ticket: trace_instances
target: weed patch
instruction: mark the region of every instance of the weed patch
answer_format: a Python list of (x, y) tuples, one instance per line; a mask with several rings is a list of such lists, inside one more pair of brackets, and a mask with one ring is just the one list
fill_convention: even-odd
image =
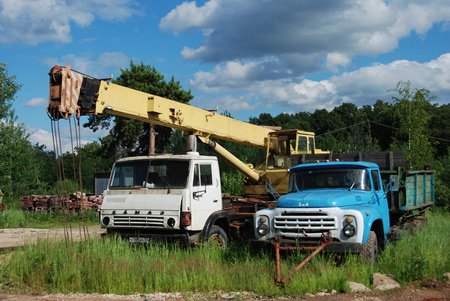
[(449, 254), (450, 246), (450, 224), (449, 213), (442, 211), (426, 213), (427, 222), (425, 226), (410, 233), (405, 234), (399, 241), (388, 245), (382, 254), (377, 264), (377, 269), (383, 273), (394, 275), (396, 279), (403, 283), (410, 281), (426, 278), (433, 278), (437, 279), (442, 278), (444, 273), (450, 271), (450, 258)]
[(86, 224), (98, 224), (98, 216), (96, 211), (92, 210), (88, 210), (81, 212), (69, 212), (65, 210), (46, 212), (31, 212), (18, 209), (8, 209), (0, 213), (0, 228), (10, 228), (33, 227), (39, 228), (60, 227), (69, 224), (77, 224), (81, 223)]
[[(0, 262), (0, 287), (24, 291), (63, 293), (67, 292), (130, 294), (134, 293), (171, 292), (250, 291), (260, 295), (274, 297), (284, 295), (295, 296), (300, 294), (331, 290), (342, 292), (348, 291), (347, 281), (355, 281), (370, 286), (372, 272), (379, 272), (393, 275), (403, 283), (412, 280), (424, 278), (438, 278), (450, 269), (448, 252), (450, 241), (448, 213), (427, 213), (428, 222), (424, 228), (406, 236), (396, 243), (388, 246), (374, 267), (361, 262), (357, 256), (348, 256), (337, 265), (335, 257), (324, 254), (317, 256), (282, 288), (274, 285), (275, 265), (273, 255), (252, 253), (249, 247), (237, 242), (224, 251), (214, 245), (192, 248), (184, 248), (173, 245), (153, 243), (146, 246), (132, 245), (118, 238), (88, 239), (80, 242), (66, 241), (42, 241), (19, 250), (7, 261)], [(282, 258), (282, 273), (284, 278), (307, 255), (303, 254), (285, 254)]]

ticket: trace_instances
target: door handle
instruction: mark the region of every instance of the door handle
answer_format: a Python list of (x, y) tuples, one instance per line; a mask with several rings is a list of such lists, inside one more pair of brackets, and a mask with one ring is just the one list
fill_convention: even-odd
[(216, 203), (219, 201), (217, 200), (212, 201), (215, 203)]

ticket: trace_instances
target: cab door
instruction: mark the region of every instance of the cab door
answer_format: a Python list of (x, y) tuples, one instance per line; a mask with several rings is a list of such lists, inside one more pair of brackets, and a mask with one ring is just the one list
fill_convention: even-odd
[(194, 168), (194, 173), (192, 187), (191, 211), (192, 217), (192, 230), (202, 230), (209, 216), (214, 212), (222, 209), (221, 191), (218, 166), (212, 162), (203, 162), (195, 163)]
[(380, 171), (376, 169), (371, 169), (371, 176), (373, 184), (374, 196), (374, 205), (379, 207), (379, 212), (382, 213), (383, 225), (385, 236), (389, 231), (390, 223), (389, 212), (389, 208), (386, 194), (383, 188), (381, 178)]

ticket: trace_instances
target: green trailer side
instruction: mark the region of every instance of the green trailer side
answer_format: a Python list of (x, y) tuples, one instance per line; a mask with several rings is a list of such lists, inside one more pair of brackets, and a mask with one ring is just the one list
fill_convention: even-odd
[(403, 213), (415, 210), (421, 210), (427, 207), (434, 205), (435, 201), (435, 189), (434, 191), (435, 175), (434, 170), (412, 170), (405, 171), (400, 168), (395, 172), (391, 171), (384, 171), (382, 174), (386, 189), (391, 212)]

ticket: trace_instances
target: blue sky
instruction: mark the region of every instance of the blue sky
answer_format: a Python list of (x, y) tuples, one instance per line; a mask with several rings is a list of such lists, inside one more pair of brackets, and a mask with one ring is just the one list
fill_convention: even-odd
[[(54, 64), (70, 64), (73, 69), (98, 77), (118, 76), (121, 68), (127, 68), (130, 61), (152, 65), (169, 79), (173, 76), (182, 83), (183, 88), (192, 90), (195, 97), (191, 104), (207, 109), (219, 108), (244, 121), (263, 112), (268, 112), (274, 115), (285, 112), (313, 111), (320, 108), (330, 109), (348, 100), (358, 105), (373, 104), (377, 99), (390, 100), (391, 91), (399, 81), (411, 81), (413, 87), (430, 89), (439, 104), (450, 103), (450, 1), (446, 0), (368, 0), (354, 1), (312, 0), (217, 0), (197, 1), (153, 0), (143, 1), (121, 0), (80, 0), (76, 1), (48, 0), (0, 0), (0, 63), (6, 64), (10, 75), (14, 75), (22, 87), (16, 98), (14, 108), (19, 121), (27, 127), (32, 141), (48, 145), (51, 149), (50, 123), (45, 111), (48, 94), (48, 72)], [(85, 142), (95, 140), (106, 132), (94, 133), (84, 129), (81, 137)]]

